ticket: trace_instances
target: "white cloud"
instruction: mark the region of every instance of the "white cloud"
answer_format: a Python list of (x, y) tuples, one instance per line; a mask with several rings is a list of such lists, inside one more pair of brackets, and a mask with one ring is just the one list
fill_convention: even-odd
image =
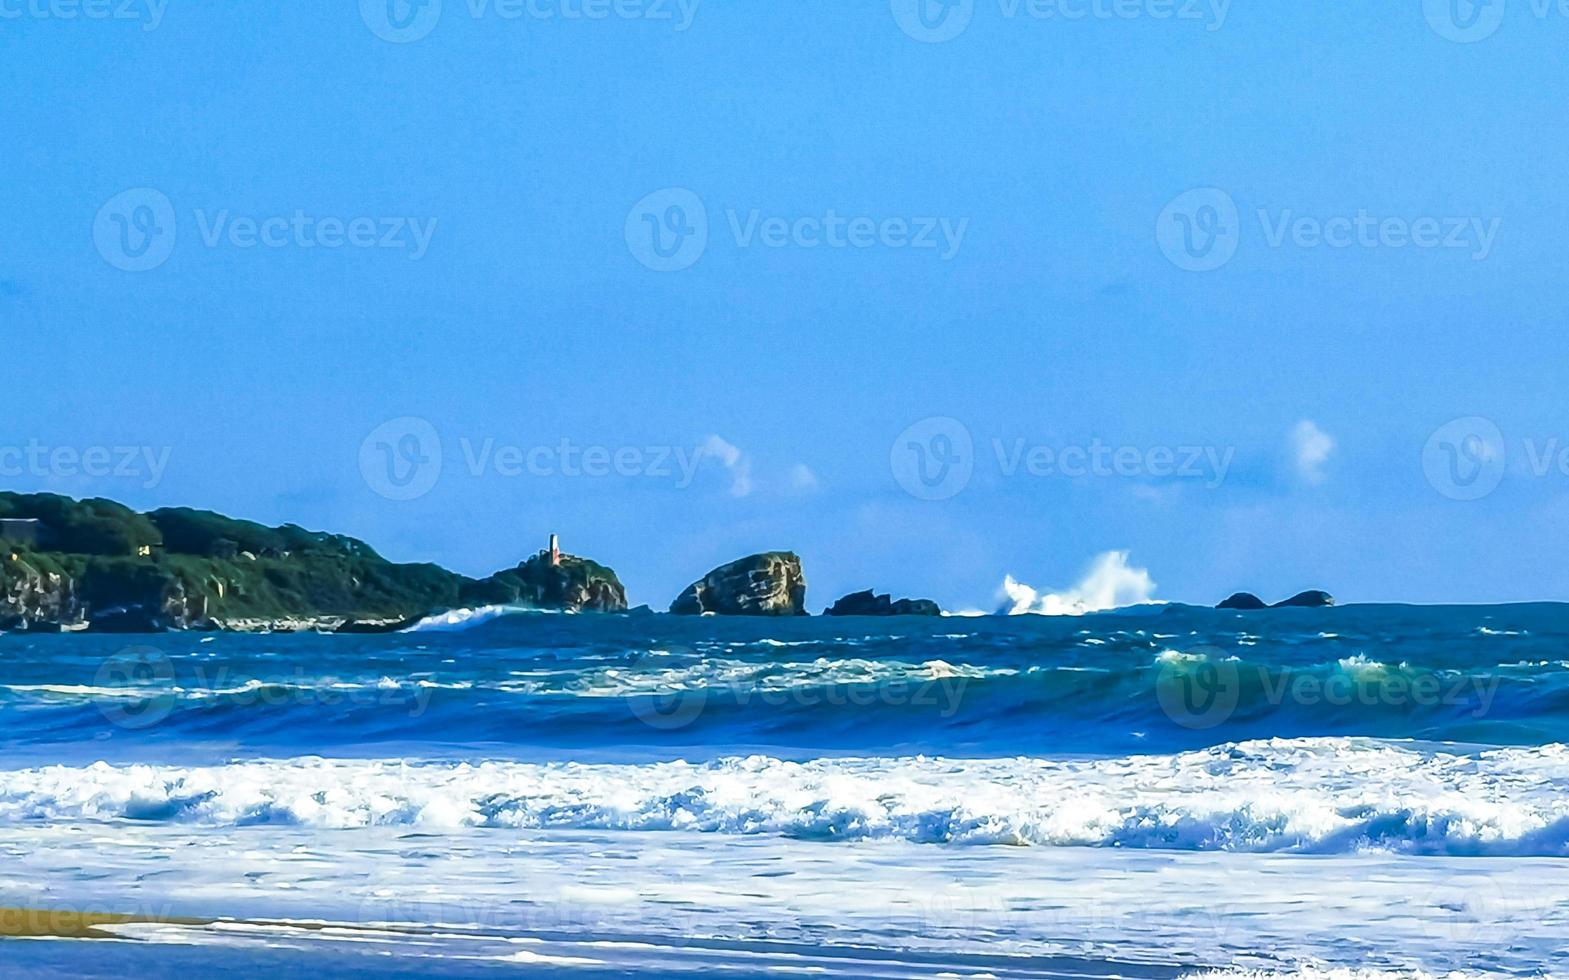
[(805, 493), (813, 492), (820, 488), (820, 481), (816, 474), (806, 465), (802, 463), (797, 463), (792, 467), (789, 477), (790, 486), (795, 491)]
[(821, 483), (814, 471), (804, 463), (797, 463), (781, 475), (772, 470), (766, 470), (762, 479), (754, 478), (752, 458), (737, 446), (717, 434), (711, 434), (697, 447), (696, 460), (711, 462), (723, 470), (729, 479), (729, 493), (736, 498), (747, 497), (760, 490), (778, 494), (810, 494), (820, 489)]
[(1109, 551), (1098, 555), (1078, 585), (1059, 593), (1041, 593), (1009, 576), (1005, 578), (1002, 591), (1005, 604), (1000, 611), (1009, 615), (1077, 615), (1135, 605), (1152, 603), (1156, 585), (1147, 570), (1129, 566), (1129, 551)]
[(699, 448), (700, 455), (713, 459), (728, 471), (731, 483), (730, 492), (732, 496), (747, 497), (754, 488), (751, 475), (751, 462), (739, 448), (716, 434), (711, 434)]
[(1309, 420), (1303, 420), (1296, 425), (1291, 434), (1293, 460), (1298, 476), (1308, 483), (1317, 484), (1325, 480), (1325, 468), (1336, 447), (1336, 440)]

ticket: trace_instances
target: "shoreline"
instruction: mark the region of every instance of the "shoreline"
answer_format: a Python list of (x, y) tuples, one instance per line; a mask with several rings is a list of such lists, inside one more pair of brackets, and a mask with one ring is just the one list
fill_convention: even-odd
[(102, 927), (142, 924), (159, 925), (204, 926), (212, 924), (214, 920), (204, 920), (185, 917), (100, 913), (38, 908), (0, 908), (0, 939), (37, 939), (120, 940), (124, 938)]

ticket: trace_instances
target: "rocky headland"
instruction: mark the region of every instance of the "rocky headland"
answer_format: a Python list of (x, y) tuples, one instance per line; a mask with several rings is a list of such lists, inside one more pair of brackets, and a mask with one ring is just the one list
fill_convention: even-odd
[(309, 531), (295, 525), (270, 527), (201, 510), (172, 508), (140, 513), (108, 500), (77, 500), (57, 495), (0, 493), (0, 631), (77, 631), (133, 633), (188, 630), (380, 632), (400, 628), (424, 616), (468, 604), (511, 603), (567, 612), (626, 610), (625, 590), (612, 570), (593, 561), (562, 553), (553, 544), (514, 568), (477, 580), (433, 565), (389, 562), (363, 541), (343, 535)]

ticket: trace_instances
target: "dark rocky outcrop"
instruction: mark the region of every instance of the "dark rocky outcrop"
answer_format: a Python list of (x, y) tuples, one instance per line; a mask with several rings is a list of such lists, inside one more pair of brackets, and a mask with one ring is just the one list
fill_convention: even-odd
[(791, 552), (770, 552), (744, 558), (716, 569), (687, 588), (671, 607), (670, 613), (680, 615), (793, 616), (806, 615), (805, 604), (806, 582), (799, 557)]
[(1273, 608), (1324, 608), (1336, 605), (1336, 601), (1333, 596), (1326, 592), (1319, 590), (1310, 590), (1298, 594), (1284, 601), (1274, 604)]
[(159, 612), (140, 605), (110, 608), (94, 615), (90, 624), (90, 631), (95, 633), (126, 634), (160, 633), (182, 628), (176, 620)]
[(942, 616), (942, 610), (935, 601), (920, 599), (902, 599), (895, 601), (887, 594), (876, 594), (871, 589), (842, 597), (824, 613), (829, 616)]
[(628, 609), (625, 589), (613, 570), (588, 559), (563, 553), (555, 564), (548, 552), (541, 552), (515, 568), (469, 584), (460, 590), (460, 603), (467, 606), (509, 604), (570, 612), (623, 612)]
[(1274, 608), (1323, 608), (1335, 606), (1336, 600), (1329, 593), (1317, 590), (1310, 590), (1274, 604), (1267, 604), (1255, 595), (1245, 592), (1235, 594), (1222, 602), (1215, 608), (1223, 610), (1252, 611)]
[(1252, 593), (1242, 592), (1233, 595), (1220, 603), (1216, 608), (1223, 610), (1260, 610), (1268, 608), (1268, 604)]

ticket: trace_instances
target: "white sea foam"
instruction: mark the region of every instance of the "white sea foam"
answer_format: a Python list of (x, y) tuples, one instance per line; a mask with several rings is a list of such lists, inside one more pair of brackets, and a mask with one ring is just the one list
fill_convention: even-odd
[(1569, 750), (1560, 745), (1460, 753), (1361, 739), (1261, 740), (1182, 754), (1090, 760), (893, 758), (786, 761), (757, 755), (698, 764), (680, 762), (616, 765), (299, 760), (242, 762), (220, 767), (115, 766), (55, 767), (0, 772), (0, 822), (124, 818), (222, 825), (279, 823), (331, 828), (375, 825), (460, 826), (772, 834), (818, 839), (900, 839), (926, 843), (1345, 853), (1374, 849), (1417, 854), (1566, 855), (1569, 847)]
[(1305, 966), (1289, 971), (1221, 970), (1185, 974), (1178, 980), (1490, 980), (1510, 976), (1506, 974), (1473, 971), (1432, 974), (1419, 970), (1388, 970), (1319, 966)]
[(1090, 613), (1153, 603), (1156, 585), (1146, 570), (1129, 565), (1129, 553), (1125, 551), (1109, 551), (1098, 556), (1078, 584), (1061, 592), (1040, 592), (1008, 575), (1002, 587), (1004, 603), (1001, 612), (1010, 615), (1078, 616)]
[(425, 617), (402, 631), (406, 633), (417, 632), (445, 632), (465, 630), (505, 616), (525, 614), (545, 614), (551, 611), (516, 605), (488, 605), (474, 608), (459, 608)]

